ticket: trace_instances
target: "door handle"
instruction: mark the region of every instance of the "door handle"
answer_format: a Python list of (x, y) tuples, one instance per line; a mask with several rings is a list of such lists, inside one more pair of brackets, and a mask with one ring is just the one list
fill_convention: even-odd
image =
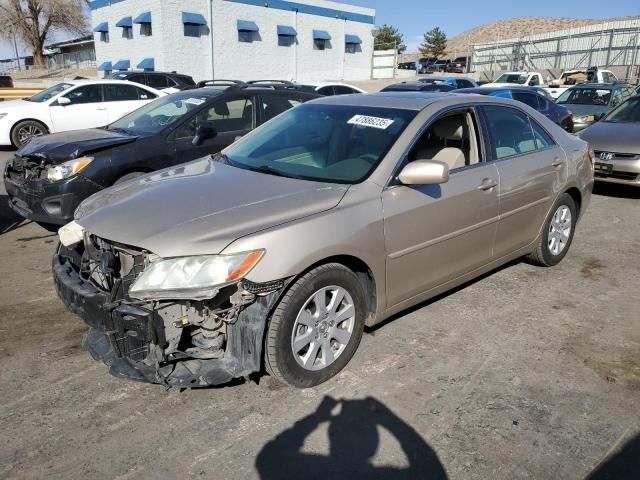
[(498, 184), (496, 181), (490, 178), (484, 178), (482, 182), (477, 188), (484, 191), (490, 190), (497, 186)]
[(562, 165), (563, 163), (561, 159), (559, 158), (555, 158), (553, 162), (552, 161), (551, 166), (556, 167), (558, 167)]
[(106, 107), (96, 107), (96, 110), (100, 110), (101, 111), (106, 110)]

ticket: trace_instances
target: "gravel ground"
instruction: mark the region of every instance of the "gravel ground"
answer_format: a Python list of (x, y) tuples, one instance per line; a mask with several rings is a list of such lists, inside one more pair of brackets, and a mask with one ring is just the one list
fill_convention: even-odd
[[(368, 332), (351, 364), (338, 377), (312, 390), (293, 390), (263, 376), (258, 382), (201, 390), (165, 391), (162, 387), (114, 379), (79, 346), (85, 325), (62, 306), (53, 289), (49, 264), (57, 238), (33, 223), (22, 222), (8, 210), (4, 189), (0, 189), (0, 478), (101, 479), (209, 478), (214, 479), (376, 478), (581, 479), (593, 471), (616, 478), (640, 478), (640, 326), (639, 311), (640, 191), (615, 187), (599, 188), (577, 231), (571, 252), (557, 268), (541, 269), (522, 263), (511, 264), (455, 291), (413, 309)], [(0, 168), (13, 152), (0, 150)]]

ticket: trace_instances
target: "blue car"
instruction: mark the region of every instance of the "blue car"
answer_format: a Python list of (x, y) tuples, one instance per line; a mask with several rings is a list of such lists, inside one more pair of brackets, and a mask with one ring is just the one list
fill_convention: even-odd
[(539, 92), (535, 87), (519, 86), (511, 87), (492, 87), (468, 88), (455, 90), (455, 93), (460, 93), (479, 94), (512, 99), (526, 104), (541, 113), (568, 132), (573, 132), (574, 125), (573, 118), (573, 114), (569, 109), (557, 104)]
[(469, 78), (464, 77), (446, 76), (438, 76), (436, 77), (431, 77), (421, 78), (419, 81), (423, 83), (435, 84), (440, 83), (444, 83), (451, 86), (455, 89), (468, 88), (475, 88), (479, 86), (475, 81)]

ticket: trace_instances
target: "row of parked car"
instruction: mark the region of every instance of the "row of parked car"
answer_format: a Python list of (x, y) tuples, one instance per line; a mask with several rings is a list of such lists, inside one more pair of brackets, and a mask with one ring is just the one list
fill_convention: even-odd
[[(366, 325), (373, 326), (401, 311), (522, 256), (541, 266), (556, 266), (569, 251), (577, 223), (588, 207), (593, 181), (593, 156), (588, 145), (521, 101), (484, 95), (387, 91), (374, 94), (325, 96), (289, 82), (211, 82), (201, 87), (158, 96), (106, 126), (33, 137), (6, 165), (5, 182), (14, 210), (44, 223), (69, 222), (59, 230), (60, 243), (52, 260), (54, 282), (61, 300), (90, 326), (82, 344), (116, 376), (180, 387), (216, 385), (265, 370), (279, 380), (301, 388), (320, 384), (342, 371), (356, 352)], [(49, 97), (58, 102), (82, 86), (99, 85), (101, 94), (116, 85), (151, 90), (146, 85), (112, 80), (74, 85)]]
[(402, 62), (397, 65), (398, 69), (417, 71), (419, 74), (438, 73), (446, 72), (453, 73), (466, 73), (470, 71), (468, 67), (470, 67), (470, 57), (466, 56), (462, 56), (452, 59), (439, 59), (436, 57), (427, 57), (421, 58), (415, 61), (406, 62)]

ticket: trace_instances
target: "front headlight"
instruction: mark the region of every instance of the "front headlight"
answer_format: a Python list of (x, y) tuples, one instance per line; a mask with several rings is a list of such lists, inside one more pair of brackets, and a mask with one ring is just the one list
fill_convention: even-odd
[(94, 157), (80, 157), (63, 163), (47, 169), (47, 180), (52, 182), (62, 180), (78, 173), (86, 167), (93, 161)]
[(147, 267), (130, 288), (129, 293), (131, 297), (143, 300), (178, 299), (190, 299), (197, 300), (215, 297), (221, 287), (231, 284), (246, 276), (249, 272), (260, 260), (264, 254), (264, 250), (254, 251), (230, 255), (209, 255), (161, 259), (153, 262)]

